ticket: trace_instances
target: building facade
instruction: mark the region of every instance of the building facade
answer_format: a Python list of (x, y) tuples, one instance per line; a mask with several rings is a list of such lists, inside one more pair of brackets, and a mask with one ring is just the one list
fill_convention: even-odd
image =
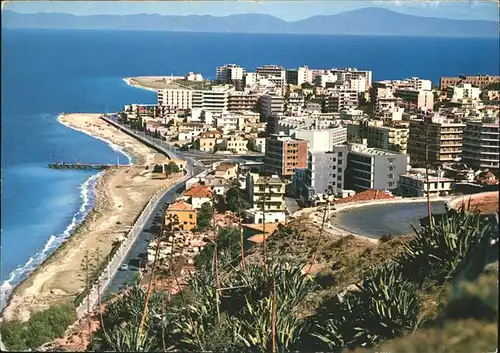
[(257, 105), (258, 96), (256, 94), (244, 92), (235, 91), (230, 93), (228, 99), (228, 110), (233, 112), (242, 111), (256, 111)]
[(294, 139), (287, 135), (283, 134), (277, 134), (275, 135), (270, 135), (266, 140), (266, 149), (264, 161), (264, 167), (267, 172), (284, 177), (290, 177), (294, 174), (294, 170), (298, 168), (305, 168), (307, 165), (307, 159), (308, 141)]
[(257, 82), (261, 80), (267, 80), (272, 83), (278, 87), (284, 87), (286, 84), (286, 70), (283, 66), (277, 65), (264, 65), (256, 69), (256, 74)]
[(394, 93), (394, 97), (401, 98), (404, 102), (408, 103), (415, 108), (425, 110), (432, 111), (434, 104), (434, 95), (432, 91), (419, 90), (409, 89), (396, 89)]
[(446, 90), (448, 86), (453, 86), (457, 85), (461, 83), (465, 83), (473, 85), (482, 89), (483, 88), (491, 84), (500, 82), (500, 76), (479, 75), (475, 76), (465, 76), (464, 75), (457, 77), (440, 77), (440, 86), (441, 90)]
[(176, 109), (188, 109), (192, 108), (193, 98), (194, 91), (190, 89), (163, 89), (157, 91), (157, 101), (159, 106), (165, 106)]
[(426, 159), (426, 154), (430, 164), (452, 162), (462, 156), (462, 141), (465, 124), (461, 123), (457, 123), (438, 116), (432, 117), (424, 117), (410, 120), (408, 146), (408, 153), (412, 161), (424, 162)]
[(370, 189), (381, 190), (397, 190), (399, 175), (408, 171), (409, 167), (409, 158), (406, 154), (396, 153), (391, 151), (367, 147), (366, 145), (358, 144), (350, 144), (350, 147), (348, 156), (346, 174), (347, 188), (359, 192)]
[(222, 83), (232, 83), (237, 80), (244, 81), (245, 69), (235, 64), (225, 64), (225, 65), (217, 67), (216, 80)]
[(462, 161), (470, 167), (477, 169), (489, 169), (494, 172), (498, 173), (499, 169), (499, 160), (500, 156), (499, 143), (499, 117), (493, 118), (485, 118), (480, 121), (468, 121), (466, 124), (463, 135), (462, 148)]

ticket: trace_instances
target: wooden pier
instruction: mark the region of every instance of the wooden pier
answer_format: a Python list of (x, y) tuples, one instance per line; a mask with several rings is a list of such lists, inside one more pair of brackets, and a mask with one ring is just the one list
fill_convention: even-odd
[(67, 169), (88, 170), (102, 170), (121, 167), (121, 165), (113, 164), (94, 164), (72, 163), (67, 163), (64, 162), (60, 163), (51, 163), (49, 164), (49, 168), (56, 169)]

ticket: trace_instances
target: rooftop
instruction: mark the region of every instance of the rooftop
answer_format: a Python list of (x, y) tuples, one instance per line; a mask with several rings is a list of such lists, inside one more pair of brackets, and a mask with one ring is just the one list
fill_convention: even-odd
[(235, 167), (235, 164), (229, 163), (221, 163), (216, 169), (216, 171), (226, 171)]
[(193, 211), (193, 210), (192, 206), (188, 203), (182, 200), (179, 200), (169, 205), (168, 210), (169, 211)]
[(194, 185), (183, 193), (183, 196), (193, 197), (200, 198), (208, 198), (212, 197), (212, 192), (209, 186), (199, 185)]

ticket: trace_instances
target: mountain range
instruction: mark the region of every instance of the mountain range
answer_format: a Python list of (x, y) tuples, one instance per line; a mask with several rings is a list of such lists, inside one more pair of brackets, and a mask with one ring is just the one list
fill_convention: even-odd
[(9, 28), (113, 30), (173, 31), (178, 32), (259, 33), (317, 34), (322, 35), (391, 35), (445, 37), (499, 37), (499, 27), (497, 22), (477, 20), (461, 20), (425, 17), (404, 14), (381, 8), (371, 7), (341, 13), (333, 15), (320, 15), (297, 21), (288, 22), (269, 15), (259, 14), (243, 14), (220, 17), (205, 15), (176, 16), (153, 14), (117, 15), (99, 15), (77, 16), (61, 13), (39, 13), (27, 14), (6, 10), (2, 10), (2, 28)]

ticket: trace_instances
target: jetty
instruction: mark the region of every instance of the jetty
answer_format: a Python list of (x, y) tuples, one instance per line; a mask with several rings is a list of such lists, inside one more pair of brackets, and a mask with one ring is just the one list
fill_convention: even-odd
[(74, 163), (68, 163), (63, 162), (59, 163), (49, 163), (49, 168), (56, 169), (65, 169), (88, 170), (102, 170), (114, 168), (123, 167), (122, 165), (116, 164), (96, 164)]

